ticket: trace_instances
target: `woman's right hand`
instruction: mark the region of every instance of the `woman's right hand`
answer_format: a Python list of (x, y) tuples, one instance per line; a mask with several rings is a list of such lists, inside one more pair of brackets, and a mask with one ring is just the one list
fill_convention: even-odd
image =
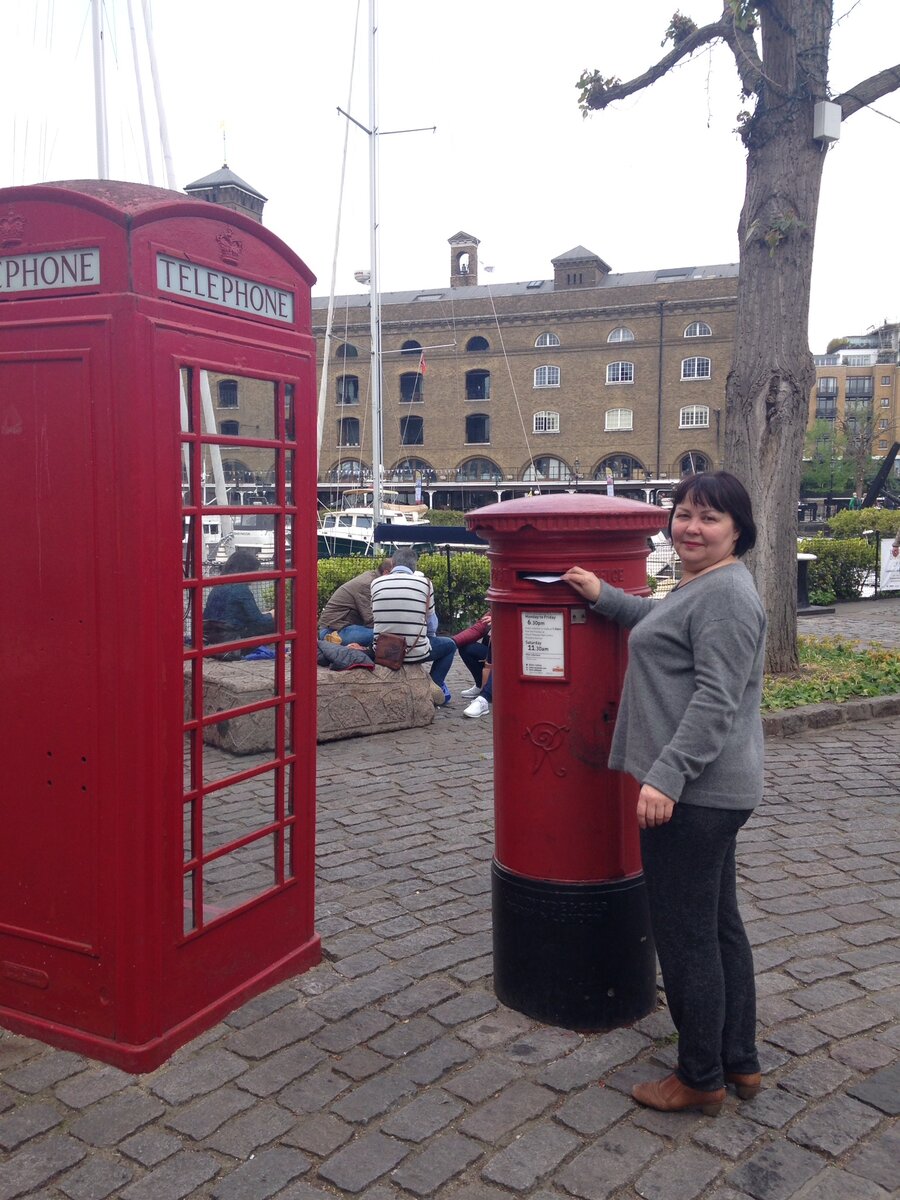
[(580, 595), (593, 604), (599, 597), (602, 585), (599, 577), (595, 574), (577, 566), (573, 566), (562, 575), (562, 581), (568, 584)]

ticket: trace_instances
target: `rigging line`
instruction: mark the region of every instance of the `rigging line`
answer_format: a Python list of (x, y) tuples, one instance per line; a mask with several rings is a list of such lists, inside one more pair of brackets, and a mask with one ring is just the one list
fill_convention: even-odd
[(886, 113), (876, 109), (870, 104), (863, 106), (867, 109), (895, 123), (900, 124), (900, 120)]
[[(317, 471), (321, 453), (327, 397), (328, 374), (334, 310), (336, 279), (348, 152), (349, 130), (349, 122), (345, 122), (343, 151), (341, 165), (331, 281), (323, 349), (323, 365), (318, 398), (317, 443)], [(351, 107), (358, 37), (361, 0), (357, 0), (357, 6), (351, 55), (350, 77), (348, 87), (348, 109)]]
[(537, 471), (534, 458), (522, 413), (516, 388), (499, 321), (490, 284), (488, 283), (487, 288), (498, 336), (515, 402), (531, 467), (532, 473), (537, 480)]

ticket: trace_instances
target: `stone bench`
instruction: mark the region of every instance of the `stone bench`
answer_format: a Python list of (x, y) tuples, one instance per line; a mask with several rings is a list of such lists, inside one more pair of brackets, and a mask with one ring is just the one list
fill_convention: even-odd
[[(433, 687), (426, 668), (411, 665), (395, 672), (382, 668), (338, 672), (317, 668), (317, 741), (322, 742), (429, 725), (434, 719)], [(274, 693), (274, 660), (241, 660), (230, 662), (207, 660), (204, 664), (204, 715), (208, 716), (271, 698)], [(265, 709), (204, 726), (204, 742), (236, 754), (251, 754), (275, 750), (274, 709)]]

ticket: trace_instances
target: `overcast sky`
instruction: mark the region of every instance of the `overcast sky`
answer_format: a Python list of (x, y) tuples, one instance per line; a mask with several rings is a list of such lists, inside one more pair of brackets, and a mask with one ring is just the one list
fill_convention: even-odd
[[(461, 229), (481, 239), (480, 261), (498, 282), (552, 277), (551, 258), (581, 243), (601, 256), (618, 272), (738, 261), (736, 229), (744, 188), (744, 153), (734, 130), (741, 103), (731, 53), (722, 46), (700, 53), (650, 90), (584, 120), (577, 108), (576, 80), (584, 67), (628, 79), (659, 59), (665, 27), (676, 6), (703, 25), (721, 12), (720, 0), (556, 0), (379, 0), (379, 124), (382, 131), (436, 125), (437, 131), (381, 138), (381, 290), (444, 286), (450, 274), (448, 238)], [(318, 295), (330, 288), (345, 123), (335, 109), (348, 106), (357, 11), (359, 28), (350, 112), (368, 123), (366, 0), (152, 0), (156, 49), (178, 188), (222, 166), (224, 121), (230, 167), (268, 198), (264, 223), (293, 247), (318, 276)], [(895, 179), (900, 136), (900, 96), (894, 95), (851, 117), (826, 162), (816, 244), (810, 335), (812, 350), (822, 352), (829, 338), (900, 318)], [(5, 15), (5, 68), (0, 84), (0, 184), (97, 176), (89, 0), (19, 0)], [(835, 94), (895, 61), (900, 39), (898, 0), (836, 0), (830, 83)], [(111, 177), (150, 182), (143, 155), (126, 0), (105, 0)], [(361, 291), (352, 274), (368, 266), (368, 138), (350, 126), (337, 291)], [(154, 118), (155, 183), (166, 185)], [(148, 112), (154, 114), (147, 60), (142, 65)], [(131, 0), (140, 32), (142, 0)]]

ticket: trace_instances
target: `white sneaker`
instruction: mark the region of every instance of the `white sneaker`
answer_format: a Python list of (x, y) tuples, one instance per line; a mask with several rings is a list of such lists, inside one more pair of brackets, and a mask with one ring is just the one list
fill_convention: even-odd
[(463, 698), (471, 699), (479, 695), (481, 690), (481, 688), (477, 685), (463, 690), (460, 694)]
[(473, 718), (483, 716), (490, 712), (490, 704), (480, 695), (475, 697), (464, 711), (464, 716)]

